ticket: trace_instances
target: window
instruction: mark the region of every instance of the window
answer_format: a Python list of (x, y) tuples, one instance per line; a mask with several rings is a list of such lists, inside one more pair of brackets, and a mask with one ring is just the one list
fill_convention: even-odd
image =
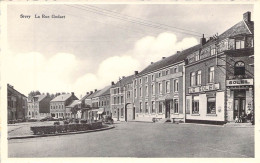
[(207, 100), (207, 114), (216, 114), (216, 98), (214, 97), (208, 97)]
[(196, 83), (195, 78), (195, 72), (192, 72), (191, 75), (191, 86), (195, 86), (196, 85), (195, 81)]
[(159, 72), (158, 75), (158, 77), (161, 77), (161, 72)]
[(137, 80), (135, 80), (134, 83), (135, 87), (137, 84)]
[(114, 104), (116, 104), (116, 97), (114, 97)]
[(179, 107), (178, 99), (175, 99), (174, 102), (174, 113), (179, 113), (179, 110), (178, 105)]
[(193, 97), (192, 106), (192, 114), (198, 114), (199, 112), (199, 96), (195, 96)]
[(173, 70), (174, 73), (177, 73), (178, 71), (177, 67), (174, 67)]
[(240, 61), (239, 61), (235, 63), (234, 70), (234, 75), (245, 75), (245, 66), (244, 62)]
[(170, 91), (170, 82), (168, 81), (166, 81), (166, 93), (169, 93)]
[(121, 104), (124, 103), (124, 99), (122, 95), (121, 98)]
[(120, 101), (120, 97), (118, 95), (117, 99), (117, 103), (118, 105)]
[(145, 102), (145, 113), (148, 113), (148, 102)]
[(159, 89), (158, 91), (161, 95), (162, 93), (162, 83), (158, 83), (158, 89)]
[(140, 77), (139, 82), (141, 85), (142, 83), (142, 79)]
[(198, 61), (200, 58), (199, 54), (196, 54), (195, 57), (195, 61)]
[(166, 70), (165, 73), (165, 75), (169, 75), (169, 70)]
[(201, 71), (198, 71), (197, 74), (197, 85), (201, 85)]
[(134, 89), (134, 95), (136, 99), (137, 96), (137, 89)]
[(236, 40), (236, 49), (243, 49), (245, 44), (245, 41), (243, 40)]
[(178, 92), (178, 80), (176, 80), (178, 79), (174, 80), (174, 91), (177, 92)]
[(124, 112), (122, 107), (121, 109), (121, 117), (125, 116), (124, 115)]
[(152, 81), (154, 81), (154, 75), (151, 75)]
[(210, 67), (209, 72), (209, 83), (214, 83), (214, 67)]
[(210, 51), (211, 55), (215, 55), (216, 53), (216, 49), (212, 47), (211, 48), (211, 53)]
[(151, 112), (154, 113), (155, 111), (155, 103), (156, 102), (152, 101), (152, 107)]
[(140, 102), (140, 113), (142, 113), (142, 102)]
[(146, 97), (147, 95), (148, 97), (148, 86), (145, 86)]
[(146, 75), (145, 80), (146, 84), (148, 81), (148, 77)]
[(29, 115), (31, 115), (30, 111), (29, 110)]
[(155, 88), (154, 84), (151, 85), (152, 91), (152, 95), (155, 95)]
[(139, 95), (141, 98), (142, 94), (142, 88), (139, 88)]
[(159, 102), (159, 113), (162, 113), (163, 106), (163, 102)]

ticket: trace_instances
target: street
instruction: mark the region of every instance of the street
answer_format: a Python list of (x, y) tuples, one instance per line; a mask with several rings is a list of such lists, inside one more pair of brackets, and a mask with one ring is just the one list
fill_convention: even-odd
[(236, 157), (240, 158), (249, 157), (254, 157), (254, 128), (227, 127), (211, 125), (187, 124), (157, 123), (120, 122), (117, 122), (114, 129), (104, 131), (81, 134), (46, 137), (38, 138), (20, 139), (8, 140), (8, 151), (9, 157), (183, 157), (223, 157), (232, 158)]

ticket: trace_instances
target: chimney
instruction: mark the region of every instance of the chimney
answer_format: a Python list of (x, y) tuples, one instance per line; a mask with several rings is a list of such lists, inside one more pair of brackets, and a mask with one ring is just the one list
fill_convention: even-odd
[(71, 92), (72, 95), (74, 95), (74, 92)]
[(177, 51), (177, 54), (181, 52), (179, 51)]
[(115, 85), (114, 81), (112, 81), (111, 84), (112, 86)]
[(89, 93), (90, 92), (86, 92), (87, 96)]
[(251, 12), (247, 11), (249, 12), (244, 13), (243, 16), (243, 20), (246, 22), (250, 22), (251, 20)]
[(122, 78), (125, 78), (125, 76), (122, 76)]
[(98, 89), (95, 89), (95, 93), (97, 90)]
[(153, 64), (153, 62), (150, 63)]
[(94, 93), (92, 92), (94, 91), (90, 91), (90, 94)]
[(135, 71), (135, 75), (139, 74), (138, 73), (138, 71)]
[(162, 57), (162, 59), (165, 59), (167, 57)]
[(206, 43), (206, 38), (204, 38), (204, 33), (203, 36), (200, 40), (201, 47), (202, 46)]

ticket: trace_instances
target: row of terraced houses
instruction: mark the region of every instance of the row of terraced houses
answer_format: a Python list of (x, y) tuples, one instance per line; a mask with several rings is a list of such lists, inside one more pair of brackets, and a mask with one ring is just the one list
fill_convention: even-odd
[[(152, 121), (153, 118), (168, 119), (176, 119), (184, 122), (191, 121), (231, 122), (254, 108), (254, 23), (251, 19), (251, 12), (245, 12), (242, 20), (218, 36), (206, 39), (204, 36), (200, 39), (200, 44), (178, 52), (168, 57), (164, 57), (157, 62), (153, 62), (141, 71), (135, 71), (133, 75), (123, 77), (118, 81), (100, 90), (88, 91), (85, 96), (79, 99), (73, 93), (61, 95), (53, 99), (49, 99), (46, 95), (37, 96), (28, 102), (27, 117), (33, 117), (50, 115), (57, 118), (74, 117), (76, 118), (96, 120), (105, 115), (111, 115), (114, 120), (123, 121)], [(42, 110), (40, 103), (42, 103)]]

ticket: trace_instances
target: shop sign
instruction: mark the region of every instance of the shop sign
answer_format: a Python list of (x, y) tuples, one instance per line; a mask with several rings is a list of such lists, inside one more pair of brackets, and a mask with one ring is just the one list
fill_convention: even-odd
[(253, 85), (253, 79), (237, 79), (235, 80), (227, 80), (227, 86), (238, 86), (249, 85)]
[(194, 93), (203, 92), (216, 90), (220, 89), (220, 87), (219, 83), (215, 84), (209, 84), (205, 86), (192, 87), (188, 89), (189, 94), (190, 93)]

